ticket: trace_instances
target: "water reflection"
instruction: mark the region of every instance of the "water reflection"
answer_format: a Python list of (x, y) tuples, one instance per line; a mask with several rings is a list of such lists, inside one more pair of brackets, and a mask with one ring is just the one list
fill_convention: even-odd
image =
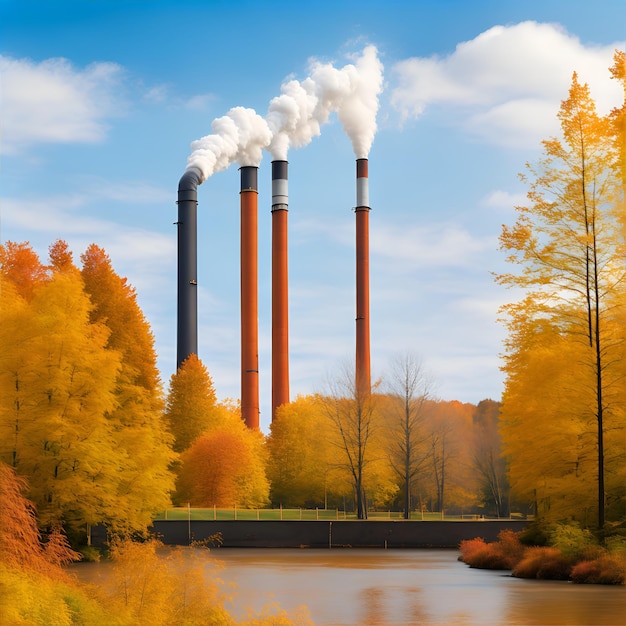
[[(242, 619), (250, 608), (259, 611), (269, 603), (275, 602), (288, 611), (293, 611), (304, 605), (308, 607), (311, 618), (317, 626), (366, 626), (425, 625), (432, 624), (498, 626), (564, 625), (575, 626), (626, 625), (626, 587), (583, 586), (551, 581), (526, 581), (513, 578), (505, 573), (470, 569), (458, 560), (455, 550), (337, 550), (218, 549), (206, 554), (207, 567), (217, 559), (226, 566), (220, 573), (226, 587), (236, 586), (232, 613)], [(93, 578), (98, 570), (106, 576), (106, 564), (79, 564), (76, 568), (81, 578)]]

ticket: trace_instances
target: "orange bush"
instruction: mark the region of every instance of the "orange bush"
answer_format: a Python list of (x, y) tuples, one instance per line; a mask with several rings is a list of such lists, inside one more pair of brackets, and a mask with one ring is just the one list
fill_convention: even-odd
[(593, 560), (582, 561), (575, 565), (571, 572), (571, 580), (576, 583), (607, 584), (621, 585), (626, 583), (626, 559), (618, 557), (617, 555), (603, 555)]
[(514, 577), (525, 578), (533, 578), (547, 580), (568, 580), (572, 567), (572, 561), (563, 555), (561, 551), (556, 548), (548, 547), (530, 547), (526, 549), (523, 557), (513, 569), (512, 573)]
[(470, 540), (462, 540), (459, 547), (461, 553), (459, 560), (471, 565), (471, 562), (475, 555), (485, 550), (487, 545), (483, 538), (475, 538)]
[(523, 556), (525, 548), (519, 541), (518, 534), (510, 530), (504, 530), (499, 533), (497, 542), (487, 543), (481, 538), (462, 541), (460, 545), (461, 556), (460, 560), (475, 568), (512, 570)]

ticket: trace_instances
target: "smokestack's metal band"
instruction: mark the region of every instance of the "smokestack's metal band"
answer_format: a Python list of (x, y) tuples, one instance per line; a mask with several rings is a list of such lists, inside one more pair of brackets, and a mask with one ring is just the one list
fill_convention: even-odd
[(288, 206), (288, 162), (283, 160), (274, 160), (272, 163), (272, 211), (277, 210), (287, 210)]
[(369, 208), (368, 159), (357, 159), (356, 163), (357, 165), (356, 192), (357, 209), (362, 208)]

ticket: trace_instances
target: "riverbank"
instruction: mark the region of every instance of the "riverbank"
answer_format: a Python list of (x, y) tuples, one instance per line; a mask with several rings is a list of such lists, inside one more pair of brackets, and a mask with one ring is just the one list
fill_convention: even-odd
[(189, 545), (193, 542), (207, 541), (216, 536), (221, 538), (221, 547), (232, 548), (457, 548), (462, 541), (480, 537), (489, 542), (496, 540), (502, 530), (522, 531), (528, 522), (521, 520), (413, 521), (408, 520), (376, 521), (361, 520), (317, 521), (287, 521), (191, 520), (154, 520), (151, 532), (166, 545)]

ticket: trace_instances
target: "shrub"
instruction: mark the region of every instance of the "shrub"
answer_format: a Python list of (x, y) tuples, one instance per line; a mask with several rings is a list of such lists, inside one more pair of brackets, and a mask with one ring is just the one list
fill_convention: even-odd
[(625, 584), (626, 580), (626, 558), (617, 555), (609, 554), (604, 554), (597, 559), (582, 561), (573, 567), (571, 574), (571, 580), (576, 583), (606, 584), (619, 585)]
[(510, 530), (503, 530), (498, 536), (498, 541), (487, 544), (482, 538), (477, 538), (461, 542), (460, 547), (461, 555), (460, 560), (475, 568), (501, 570), (511, 570), (521, 558), (525, 548), (520, 543), (516, 533)]
[(606, 538), (605, 543), (607, 550), (612, 554), (619, 555), (625, 559), (626, 559), (626, 538), (619, 535), (615, 535)]
[(562, 554), (559, 548), (543, 547), (530, 547), (526, 549), (523, 557), (513, 569), (512, 573), (515, 577), (531, 579), (558, 580), (568, 580), (572, 566), (572, 560)]
[(576, 523), (567, 524), (559, 523), (554, 526), (549, 533), (549, 544), (553, 547), (557, 548), (562, 552), (564, 556), (577, 560), (588, 555), (592, 558), (597, 556), (597, 543), (594, 537), (590, 531), (582, 528)]
[(526, 547), (520, 543), (519, 533), (509, 530), (502, 530), (498, 536), (498, 541), (503, 558), (509, 563), (506, 569), (513, 569), (516, 564), (521, 560), (526, 549)]
[(554, 527), (553, 525), (541, 519), (535, 519), (526, 526), (526, 528), (519, 533), (519, 539), (522, 544), (526, 546), (547, 546), (549, 542), (550, 534)]
[(487, 544), (483, 538), (476, 538), (469, 540), (461, 540), (459, 548), (461, 553), (458, 559), (469, 564), (474, 555), (481, 551), (485, 551)]

